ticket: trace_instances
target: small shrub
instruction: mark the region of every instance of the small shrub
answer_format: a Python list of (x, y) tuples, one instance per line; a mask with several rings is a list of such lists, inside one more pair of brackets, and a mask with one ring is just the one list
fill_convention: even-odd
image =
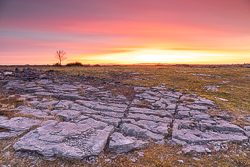
[(83, 66), (82, 63), (78, 62), (73, 62), (75, 63), (69, 63), (65, 65), (67, 66)]
[(59, 67), (63, 66), (59, 63), (54, 63), (53, 66)]

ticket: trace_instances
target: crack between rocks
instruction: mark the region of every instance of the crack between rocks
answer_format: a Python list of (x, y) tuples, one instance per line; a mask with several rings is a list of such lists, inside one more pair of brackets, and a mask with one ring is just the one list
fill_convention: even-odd
[(175, 104), (176, 104), (175, 109), (175, 111), (173, 115), (172, 122), (170, 124), (170, 129), (171, 127), (170, 132), (171, 132), (169, 136), (172, 140), (173, 125), (175, 120), (175, 118), (178, 113), (178, 100), (180, 100), (180, 99), (183, 95), (182, 93), (177, 100)]
[[(129, 113), (129, 109), (131, 108), (132, 103), (135, 98), (135, 95), (134, 97), (127, 106), (124, 112), (124, 113), (123, 117), (126, 118), (127, 118)], [(121, 122), (119, 123), (117, 128), (120, 128), (120, 125), (123, 124), (123, 118), (121, 118)]]

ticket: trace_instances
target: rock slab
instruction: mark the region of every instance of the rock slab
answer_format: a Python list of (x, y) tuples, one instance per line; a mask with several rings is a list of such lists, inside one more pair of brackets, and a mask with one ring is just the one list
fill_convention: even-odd
[(125, 153), (135, 149), (140, 149), (144, 148), (148, 146), (149, 142), (145, 142), (141, 140), (137, 140), (136, 138), (132, 137), (126, 137), (121, 134), (122, 133), (114, 132), (110, 137), (109, 149), (113, 152), (118, 153)]
[(29, 151), (36, 152), (42, 155), (46, 158), (57, 157), (63, 157), (69, 159), (82, 159), (89, 156), (94, 155), (98, 155), (104, 148), (111, 133), (113, 132), (114, 128), (113, 126), (107, 126), (101, 129), (95, 128), (87, 124), (79, 124), (68, 122), (64, 122), (56, 123), (51, 121), (47, 123), (43, 123), (44, 126), (38, 128), (30, 132), (24, 136), (17, 142), (13, 146), (15, 150), (20, 151)]

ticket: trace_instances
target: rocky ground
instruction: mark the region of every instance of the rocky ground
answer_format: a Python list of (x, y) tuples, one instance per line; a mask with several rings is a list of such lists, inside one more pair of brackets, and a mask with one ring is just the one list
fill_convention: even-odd
[[(155, 87), (138, 87), (134, 85), (120, 85), (122, 89), (129, 89), (130, 94), (123, 94), (115, 93), (107, 89), (107, 85), (120, 86), (118, 82), (89, 78), (82, 75), (74, 76), (60, 77), (57, 71), (38, 71), (34, 69), (25, 69), (21, 71), (17, 69), (14, 71), (2, 71), (0, 74), (0, 84), (3, 96), (10, 93), (13, 95), (8, 95), (8, 99), (16, 99), (22, 105), (14, 105), (7, 111), (18, 113), (12, 117), (8, 115), (1, 114), (0, 119), (0, 140), (4, 140), (15, 137), (16, 139), (13, 147), (16, 151), (15, 155), (20, 157), (24, 154), (37, 154), (48, 160), (52, 160), (59, 157), (69, 159), (83, 159), (98, 156), (104, 149), (108, 147), (110, 151), (117, 153), (125, 153), (132, 150), (145, 148), (153, 142), (163, 146), (166, 143), (183, 146), (182, 152), (186, 154), (193, 152), (210, 154), (212, 152), (217, 152), (226, 148), (228, 142), (239, 143), (246, 146), (250, 146), (249, 140), (250, 134), (250, 126), (240, 127), (234, 124), (230, 123), (232, 117), (228, 115), (209, 115), (208, 110), (216, 110), (217, 106), (213, 101), (200, 97), (195, 94), (184, 94), (168, 88), (163, 85)], [(1, 111), (6, 110), (7, 104), (1, 101)]]

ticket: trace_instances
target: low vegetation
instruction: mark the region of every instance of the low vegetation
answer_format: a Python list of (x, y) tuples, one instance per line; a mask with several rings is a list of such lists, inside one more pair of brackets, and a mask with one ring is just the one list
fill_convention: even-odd
[(83, 66), (83, 64), (79, 62), (75, 62), (73, 63), (69, 63), (65, 65), (68, 66), (70, 67), (73, 66)]

